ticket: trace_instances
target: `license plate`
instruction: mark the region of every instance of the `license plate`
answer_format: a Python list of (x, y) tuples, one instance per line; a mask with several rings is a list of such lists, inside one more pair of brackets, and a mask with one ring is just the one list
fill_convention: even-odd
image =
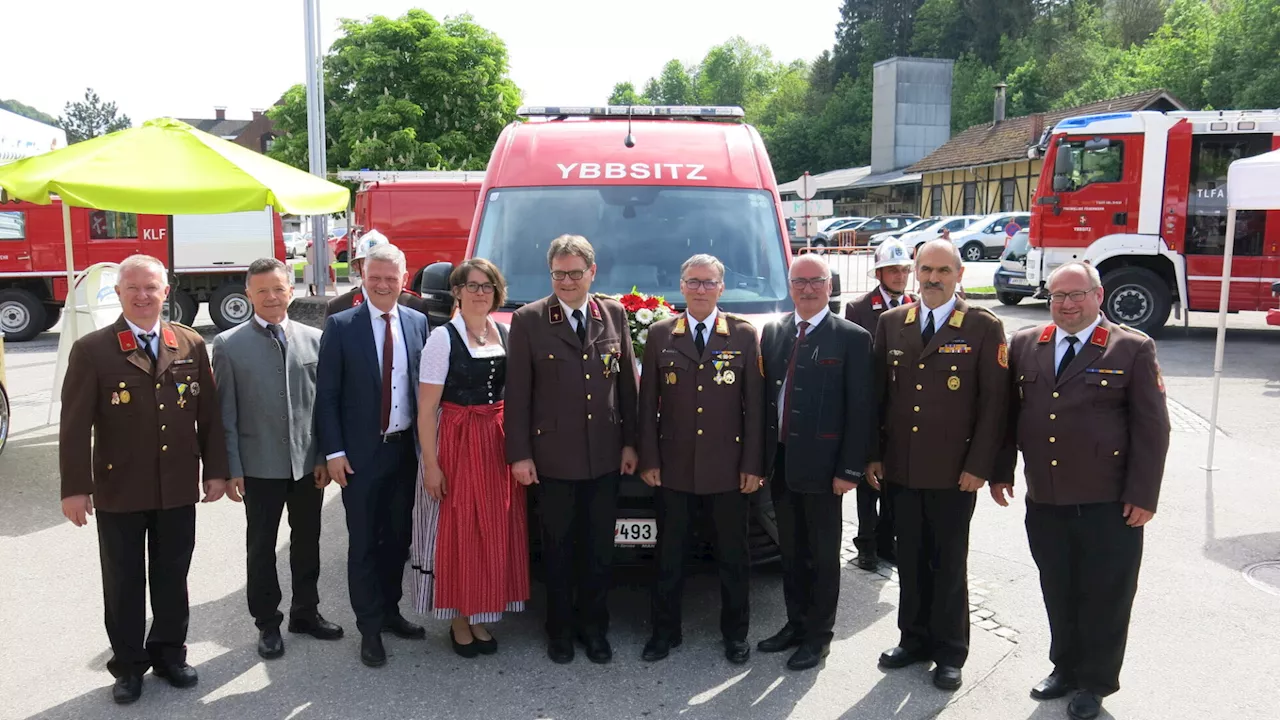
[(656, 543), (657, 533), (656, 519), (617, 519), (615, 525), (615, 546), (651, 546)]
[(1029, 286), (1030, 284), (1028, 280), (1024, 278), (1010, 277), (1008, 282), (1012, 285)]

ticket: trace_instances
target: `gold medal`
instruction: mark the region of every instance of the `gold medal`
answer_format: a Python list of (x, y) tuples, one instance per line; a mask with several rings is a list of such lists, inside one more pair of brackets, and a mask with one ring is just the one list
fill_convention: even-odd
[(948, 378), (947, 385), (950, 390), (955, 391), (960, 388), (960, 378), (954, 375)]
[(179, 397), (177, 403), (180, 408), (185, 408), (186, 402), (186, 398), (184, 397)]
[(730, 385), (734, 384), (736, 380), (736, 373), (731, 369), (725, 370), (722, 374), (723, 378), (723, 382)]
[(674, 372), (668, 372), (666, 375), (666, 381), (668, 385), (677, 385), (677, 374)]
[(121, 404), (127, 404), (131, 402), (131, 393), (127, 390), (123, 390), (119, 392), (120, 400)]

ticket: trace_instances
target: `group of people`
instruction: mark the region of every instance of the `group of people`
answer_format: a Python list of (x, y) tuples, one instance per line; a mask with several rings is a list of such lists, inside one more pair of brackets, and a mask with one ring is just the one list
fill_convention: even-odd
[[(899, 643), (879, 657), (885, 669), (933, 660), (936, 686), (958, 689), (969, 646), (967, 571), (969, 525), (980, 489), (1007, 506), (1020, 450), (1027, 480), (1027, 529), (1053, 631), (1052, 674), (1031, 692), (1043, 700), (1075, 691), (1070, 716), (1091, 719), (1118, 681), (1146, 523), (1155, 511), (1170, 427), (1152, 341), (1101, 316), (1102, 288), (1094, 268), (1065, 264), (1048, 278), (1052, 324), (1006, 337), (999, 319), (955, 295), (964, 268), (953, 245), (940, 240), (923, 245), (913, 262), (921, 295), (906, 294), (913, 265), (900, 243), (888, 242), (876, 254), (877, 287), (837, 315), (830, 311), (831, 269), (816, 255), (795, 258), (788, 277), (794, 311), (756, 328), (719, 308), (726, 268), (712, 255), (693, 255), (679, 270), (686, 311), (651, 325), (638, 360), (622, 303), (589, 291), (597, 269), (592, 245), (579, 235), (558, 236), (547, 249), (552, 293), (515, 311), (508, 326), (492, 316), (505, 303), (506, 285), (499, 268), (481, 257), (464, 261), (449, 276), (456, 312), (434, 331), (407, 291), (404, 253), (371, 231), (355, 252), (363, 286), (330, 302), (323, 332), (287, 319), (294, 286), (289, 268), (273, 258), (253, 262), (245, 283), (256, 317), (214, 339), (211, 360), (198, 333), (160, 319), (168, 288), (165, 267), (154, 257), (134, 256), (121, 263), (117, 288), (123, 311), (117, 322), (74, 343), (64, 384), (60, 451), (64, 515), (81, 526), (96, 507), (114, 699), (123, 704), (138, 699), (147, 668), (179, 688), (197, 684), (196, 670), (186, 663), (187, 573), (194, 545), (195, 504), (227, 496), (247, 509), (247, 599), (264, 659), (285, 654), (274, 544), (284, 507), (289, 509), (292, 588), (287, 631), (332, 640), (345, 632), (318, 612), (319, 538), (323, 490), (330, 482), (340, 485), (349, 537), (347, 576), (364, 665), (385, 665), (384, 631), (415, 640), (426, 633), (399, 610), (407, 565), (414, 611), (449, 622), (450, 644), (464, 658), (498, 651), (489, 626), (530, 598), (526, 499), (535, 500), (545, 574), (547, 654), (556, 663), (572, 662), (578, 644), (593, 663), (610, 662), (608, 595), (619, 482), (632, 473), (653, 489), (658, 532), (646, 661), (660, 661), (682, 642), (681, 601), (685, 561), (698, 521), (709, 528), (721, 585), (720, 629), (727, 661), (747, 663), (750, 494), (767, 490), (775, 507), (787, 624), (755, 646), (762, 653), (790, 652), (789, 669), (812, 669), (830, 652), (838, 606), (843, 495), (857, 492), (859, 567), (896, 562), (900, 580)], [(144, 641), (147, 579), (155, 619)]]

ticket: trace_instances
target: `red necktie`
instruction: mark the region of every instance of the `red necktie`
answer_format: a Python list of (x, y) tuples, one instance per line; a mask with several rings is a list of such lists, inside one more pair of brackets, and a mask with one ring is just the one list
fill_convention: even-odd
[(789, 360), (786, 375), (786, 384), (783, 403), (783, 416), (779, 438), (779, 442), (786, 443), (787, 431), (790, 414), (790, 409), (792, 393), (795, 384), (794, 379), (794, 373), (800, 346), (804, 339), (809, 325), (808, 321), (801, 321), (798, 326), (800, 331), (795, 341)]
[(382, 355), (381, 417), (382, 430), (385, 434), (389, 428), (392, 403), (392, 373), (394, 353), (394, 340), (391, 327), (391, 321), (392, 317), (390, 313), (384, 313), (380, 316), (385, 320), (384, 340)]

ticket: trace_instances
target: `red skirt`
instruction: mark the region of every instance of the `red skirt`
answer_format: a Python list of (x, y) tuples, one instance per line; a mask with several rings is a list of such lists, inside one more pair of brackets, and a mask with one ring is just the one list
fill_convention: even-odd
[(436, 542), (434, 604), (436, 610), (455, 610), (464, 617), (502, 612), (530, 597), (525, 488), (515, 481), (505, 460), (505, 438), (503, 428), (503, 402), (490, 405), (464, 406), (442, 402), (438, 436), (438, 461), (446, 481), (446, 494), (440, 504)]

